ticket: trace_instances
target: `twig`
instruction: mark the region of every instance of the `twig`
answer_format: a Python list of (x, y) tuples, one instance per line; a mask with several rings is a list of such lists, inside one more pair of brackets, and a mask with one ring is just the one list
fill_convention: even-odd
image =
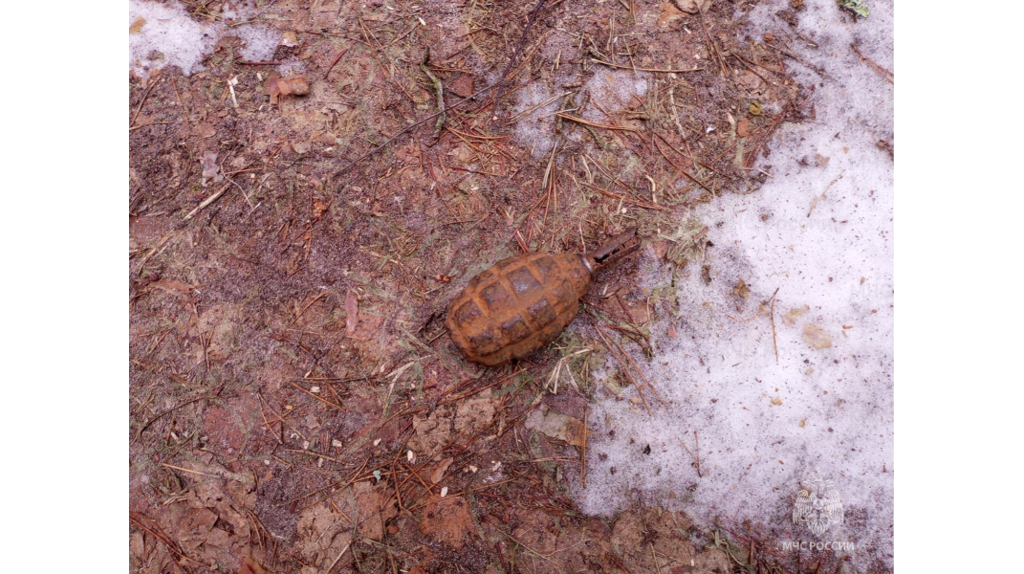
[(420, 69), (426, 74), (431, 81), (437, 94), (438, 107), (440, 115), (438, 116), (433, 136), (434, 141), (440, 138), (447, 118), (444, 109), (444, 105), (443, 86), (440, 79), (431, 71), (427, 65), (430, 55), (429, 47), (428, 46), (423, 60), (419, 65)]
[(130, 128), (135, 125), (137, 119), (143, 108), (143, 107), (151, 92), (155, 87), (163, 78), (163, 74), (161, 72), (149, 85), (146, 89), (139, 105), (130, 122)]
[(348, 543), (334, 560), (326, 571), (327, 574), (330, 573), (341, 558), (350, 547), (351, 543)]
[(582, 118), (565, 113), (559, 113), (555, 114), (557, 117), (585, 125), (604, 129), (626, 131), (638, 132), (639, 130), (629, 127), (591, 122)]
[(565, 93), (553, 96), (538, 104), (511, 117), (508, 121), (513, 121), (519, 118), (530, 114), (540, 108), (544, 106), (549, 104), (559, 98), (563, 98), (568, 95), (573, 93), (568, 91)]
[(143, 432), (157, 420), (178, 409), (192, 404), (210, 396), (206, 394), (204, 394), (188, 401), (186, 401), (167, 409), (158, 414), (153, 417), (140, 427), (139, 431), (136, 434), (136, 440), (140, 437)]
[(777, 365), (779, 362), (778, 350), (777, 343), (776, 332), (776, 328), (774, 320), (774, 309), (776, 298), (779, 288), (777, 288), (773, 294), (771, 298), (771, 310), (770, 312), (772, 329), (773, 339), (773, 344)]
[(697, 5), (701, 27), (707, 40), (712, 46), (717, 58), (723, 76), (728, 77), (728, 68), (716, 42), (711, 37), (705, 25), (703, 9), (702, 10), (699, 4)]
[(818, 203), (821, 199), (825, 198), (827, 192), (831, 187), (835, 183), (842, 178), (845, 171), (844, 170), (826, 186), (825, 190), (818, 196), (813, 199), (807, 215), (808, 219), (811, 215), (811, 214)]
[(608, 197), (622, 201), (638, 207), (666, 212), (671, 212), (672, 210), (664, 206), (651, 204), (635, 200), (627, 196), (615, 193), (584, 182), (576, 181), (577, 184), (597, 192)]
[[(718, 196), (715, 192), (689, 172), (683, 168), (674, 164), (661, 150), (661, 148), (656, 143), (655, 146), (662, 155), (685, 176), (706, 191), (712, 194), (714, 196)], [(664, 138), (659, 132), (652, 132), (667, 145), (685, 159), (689, 159)]]
[(862, 61), (866, 61), (873, 69), (887, 81), (892, 84), (894, 84), (894, 73), (886, 68), (878, 64), (868, 57), (863, 54), (855, 43), (851, 43), (851, 48), (855, 51)]
[[(137, 512), (129, 511), (129, 519), (137, 526), (148, 533), (161, 542), (165, 544), (170, 551), (181, 559), (191, 562), (201, 567), (208, 566), (186, 555), (178, 544), (168, 537), (153, 520)], [(144, 518), (151, 523), (150, 525), (144, 524), (141, 518)], [(190, 571), (182, 565), (186, 572)]]
[(700, 468), (699, 451), (699, 445), (697, 431), (694, 431), (695, 441), (695, 450), (691, 451), (688, 447), (682, 440), (683, 439), (678, 439), (681, 445), (694, 459), (694, 464), (698, 474), (698, 478), (702, 478), (702, 473)]
[(509, 73), (516, 63), (524, 45), (528, 34), (537, 16), (547, 0), (539, 0), (536, 6), (529, 17), (526, 25), (515, 50), (509, 62), (506, 66), (501, 75), (495, 84), (497, 88), (494, 98), (491, 119), (492, 122), (497, 119), (498, 104), (503, 93), (503, 85)]
[(812, 70), (820, 76), (827, 78), (831, 77), (826, 71), (819, 67), (806, 61), (795, 53), (787, 48), (783, 48), (775, 45), (775, 43), (765, 43), (764, 45), (795, 60)]
[(581, 483), (584, 489), (587, 487), (586, 477), (586, 455), (587, 437), (589, 432), (587, 424), (588, 420), (589, 405), (585, 407), (583, 423), (583, 432), (581, 452)]
[(341, 51), (338, 55), (332, 62), (328, 68), (324, 75), (324, 79), (326, 80), (330, 73), (340, 60), (347, 52), (351, 48), (351, 44), (350, 46)]
[(639, 71), (657, 73), (688, 73), (693, 72), (702, 71), (706, 68), (678, 69), (647, 68), (631, 66), (627, 66), (605, 61), (591, 56), (590, 61), (607, 66), (615, 68), (628, 69)]
[(224, 194), (231, 184), (229, 181), (218, 191), (204, 200), (195, 208), (182, 219), (186, 221), (190, 219), (203, 209), (215, 201)]
[(608, 339), (604, 334), (599, 325), (595, 323), (595, 329), (608, 349), (619, 362), (623, 368), (623, 372), (632, 380), (649, 416), (652, 415), (650, 408), (642, 391), (642, 387), (629, 370), (629, 364), (619, 356), (618, 352), (612, 346)]
[(399, 138), (409, 132), (447, 112), (451, 111), (464, 103), (480, 96), (495, 88), (499, 84), (495, 83), (480, 90), (475, 93), (452, 104), (440, 111), (425, 117), (417, 121), (396, 133), (396, 134), (383, 143), (375, 147), (344, 166), (333, 175), (337, 176), (343, 174), (360, 162), (378, 152), (394, 142)]

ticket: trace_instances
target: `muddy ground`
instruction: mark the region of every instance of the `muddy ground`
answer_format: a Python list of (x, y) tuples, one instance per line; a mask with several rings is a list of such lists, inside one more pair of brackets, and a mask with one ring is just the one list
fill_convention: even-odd
[[(778, 33), (745, 40), (743, 15), (753, 3), (719, 0), (690, 15), (687, 3), (548, 0), (524, 37), (534, 2), (268, 2), (250, 21), (287, 33), (272, 62), (243, 62), (238, 39), (227, 35), (204, 62), (205, 71), (186, 76), (173, 67), (145, 78), (130, 75), (130, 249), (129, 537), (132, 572), (489, 572), (835, 572), (842, 560), (780, 553), (758, 545), (757, 532), (697, 529), (684, 514), (639, 505), (610, 518), (582, 516), (571, 499), (569, 476), (582, 480), (589, 398), (610, 388), (593, 380), (595, 370), (608, 368), (617, 385), (643, 384), (643, 365), (620, 361), (622, 349), (651, 351), (649, 334), (673, 309), (672, 286), (640, 287), (636, 257), (600, 275), (572, 329), (534, 357), (504, 367), (482, 368), (460, 358), (443, 327), (448, 301), (471, 277), (502, 258), (528, 251), (583, 251), (634, 225), (661, 266), (699, 265), (707, 243), (687, 209), (726, 193), (756, 193), (777, 127), (814, 114), (787, 73), (792, 43), (803, 41), (780, 12)], [(311, 92), (301, 97), (274, 88), (276, 62), (299, 61)], [(448, 106), (496, 82), (509, 69), (501, 89), (484, 92), (450, 111), (439, 131), (434, 119), (403, 135), (402, 128), (438, 110), (438, 83)], [(643, 97), (598, 93), (594, 79), (646, 81)], [(221, 1), (185, 2), (196, 20), (218, 20)], [(552, 93), (561, 118), (526, 104), (525, 92)], [(517, 132), (529, 120), (537, 129)]]

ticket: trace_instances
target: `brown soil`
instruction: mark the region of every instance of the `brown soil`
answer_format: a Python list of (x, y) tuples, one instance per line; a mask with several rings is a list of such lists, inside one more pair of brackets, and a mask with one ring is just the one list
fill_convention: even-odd
[[(132, 572), (662, 572), (732, 572), (740, 566), (794, 571), (802, 567), (756, 549), (749, 533), (731, 533), (729, 543), (693, 526), (683, 514), (637, 507), (608, 519), (583, 516), (570, 498), (570, 478), (579, 479), (592, 368), (610, 360), (628, 385), (633, 379), (591, 327), (598, 323), (621, 346), (647, 345), (644, 332), (672, 310), (670, 298), (648, 305), (651, 293), (632, 282), (635, 258), (602, 275), (585, 300), (588, 310), (560, 340), (526, 361), (488, 370), (466, 363), (454, 350), (442, 325), (447, 303), (469, 278), (503, 257), (528, 250), (581, 251), (634, 224), (646, 238), (679, 226), (689, 207), (719, 194), (755, 191), (764, 175), (752, 163), (769, 153), (769, 138), (781, 123), (805, 116), (781, 52), (744, 35), (745, 3), (717, 0), (703, 17), (680, 13), (671, 3), (549, 1), (525, 39), (521, 37), (533, 3), (422, 2), (313, 3), (273, 2), (256, 22), (298, 34), (299, 47), (281, 48), (275, 57), (302, 59), (311, 93), (283, 96), (272, 106), (266, 82), (274, 67), (242, 63), (234, 37), (221, 41), (201, 72), (186, 78), (174, 67), (147, 79), (130, 78), (130, 477), (130, 560)], [(522, 40), (522, 55), (511, 71), (495, 109), (492, 90), (450, 111), (438, 140), (432, 120), (343, 172), (341, 168), (415, 121), (438, 110), (434, 85), (419, 65), (430, 47), (429, 69), (443, 84), (448, 105), (495, 81)], [(555, 104), (597, 126), (523, 112), (523, 90), (539, 86), (551, 94), (571, 93)], [(646, 96), (628, 98), (588, 81), (603, 73), (608, 79), (645, 78)], [(704, 244), (655, 246), (665, 264), (684, 265)], [(189, 3), (197, 19), (217, 17), (221, 1)], [(518, 122), (534, 122), (540, 143), (513, 138)], [(549, 386), (555, 369), (571, 370), (573, 381), (558, 372), (559, 395)], [(697, 69), (634, 75), (633, 69)], [(791, 41), (782, 23), (772, 42)], [(235, 76), (236, 109), (227, 85)], [(781, 102), (773, 114), (761, 102)], [(538, 144), (556, 151), (535, 155)]]

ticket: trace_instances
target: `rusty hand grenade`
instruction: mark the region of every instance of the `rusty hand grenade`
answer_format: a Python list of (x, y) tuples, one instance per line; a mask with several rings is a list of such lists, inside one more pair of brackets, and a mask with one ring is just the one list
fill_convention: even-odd
[(613, 238), (605, 247), (585, 254), (561, 254), (531, 253), (505, 259), (471, 279), (463, 290), (454, 297), (449, 306), (446, 323), (453, 341), (468, 360), (490, 366), (503, 364), (514, 358), (526, 357), (553, 341), (578, 313), (578, 301), (586, 292), (596, 272), (606, 264), (636, 250), (639, 244), (635, 228)]

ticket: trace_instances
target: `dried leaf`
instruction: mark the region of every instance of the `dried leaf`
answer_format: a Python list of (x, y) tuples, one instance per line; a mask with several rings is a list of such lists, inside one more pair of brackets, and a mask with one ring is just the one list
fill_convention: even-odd
[(789, 310), (787, 314), (782, 317), (783, 323), (789, 326), (794, 326), (798, 318), (808, 311), (809, 311), (809, 305), (804, 305), (803, 307), (795, 308)]
[(745, 299), (749, 296), (749, 289), (744, 280), (740, 279), (739, 280), (736, 286), (733, 290), (733, 293), (738, 296)]
[(314, 199), (313, 204), (313, 220), (319, 220), (323, 215), (326, 211), (328, 207), (327, 203), (319, 199)]
[(294, 47), (298, 46), (298, 39), (296, 31), (287, 31), (283, 33), (281, 42), (280, 44), (286, 47)]
[(453, 462), (453, 458), (450, 457), (443, 460), (431, 475), (431, 481), (433, 485), (441, 481), (445, 473), (448, 468)]
[(146, 22), (145, 18), (139, 16), (130, 24), (129, 31), (130, 34), (139, 34)]
[(525, 427), (532, 430), (536, 430), (554, 439), (560, 440), (581, 450), (585, 442), (585, 436), (587, 432), (582, 421), (576, 418), (550, 410), (544, 411), (537, 409), (530, 414), (525, 422)]
[(660, 4), (661, 12), (656, 25), (660, 27), (665, 27), (674, 21), (685, 17), (685, 14), (671, 2), (663, 2)]
[(711, 6), (711, 0), (673, 0), (680, 10), (689, 14), (697, 14), (700, 12), (705, 12)]
[(201, 157), (202, 177), (202, 185), (205, 187), (209, 179), (219, 183), (225, 179), (217, 163), (218, 153), (208, 151), (203, 153)]
[(804, 326), (803, 333), (803, 338), (805, 342), (815, 349), (823, 349), (831, 346), (831, 335), (821, 327), (815, 324), (809, 323)]
[(736, 130), (739, 137), (748, 137), (750, 134), (749, 122), (746, 118), (742, 118), (738, 121)]
[(261, 565), (251, 558), (247, 557), (243, 557), (241, 560), (241, 565), (238, 574), (266, 574), (266, 570)]
[(349, 290), (346, 296), (345, 302), (346, 318), (346, 332), (348, 336), (352, 336), (355, 333), (358, 322), (358, 300), (353, 290)]
[(474, 76), (465, 73), (461, 74), (454, 80), (448, 90), (461, 97), (470, 97), (474, 92)]
[(838, 4), (840, 7), (849, 11), (860, 17), (865, 18), (869, 15), (869, 8), (866, 2), (862, 0), (838, 0)]
[(296, 95), (305, 95), (309, 93), (310, 88), (307, 80), (304, 76), (300, 76), (291, 78), (282, 78), (275, 76), (270, 76), (266, 82), (266, 87), (270, 97), (270, 104), (277, 104), (279, 96)]

